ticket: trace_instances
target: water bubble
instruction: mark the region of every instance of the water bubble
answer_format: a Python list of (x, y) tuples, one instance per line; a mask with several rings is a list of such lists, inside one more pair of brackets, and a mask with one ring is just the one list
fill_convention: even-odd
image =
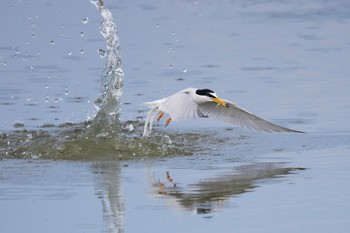
[(49, 85), (45, 85), (45, 89), (48, 89), (49, 87)]
[(68, 51), (68, 56), (71, 56), (72, 54), (72, 52), (70, 51)]
[(82, 49), (79, 50), (81, 54), (84, 54), (84, 50)]
[(32, 65), (30, 67), (28, 67), (32, 70), (36, 68)]
[(84, 32), (80, 32), (80, 36), (83, 37), (84, 36)]
[(172, 30), (171, 35), (173, 35), (174, 37), (175, 33), (174, 30), (173, 32)]
[(159, 28), (161, 26), (158, 24), (156, 24), (156, 28)]
[(4, 65), (2, 66), (7, 66), (7, 62), (5, 61), (4, 60), (2, 64)]
[(49, 42), (53, 45), (56, 43), (54, 42), (56, 41), (52, 40)]
[(171, 63), (169, 66), (170, 69), (173, 69), (173, 65)]
[(26, 100), (26, 101), (30, 101), (31, 99), (31, 97), (27, 97)]
[(164, 139), (165, 143), (171, 145), (172, 144), (172, 140), (171, 139), (168, 135), (164, 135)]
[(133, 131), (134, 131), (134, 126), (131, 124), (127, 124), (124, 128), (124, 130), (128, 131), (129, 133)]
[(187, 73), (187, 69), (183, 69), (183, 73)]
[(106, 55), (106, 51), (102, 49), (98, 49), (98, 51), (97, 51), (101, 58), (104, 58)]
[(89, 20), (88, 17), (86, 17), (82, 19), (82, 23), (85, 24), (87, 24)]
[(45, 99), (45, 102), (48, 103), (49, 101), (49, 96), (47, 95)]
[(67, 96), (69, 93), (68, 89), (69, 88), (65, 87), (65, 95)]

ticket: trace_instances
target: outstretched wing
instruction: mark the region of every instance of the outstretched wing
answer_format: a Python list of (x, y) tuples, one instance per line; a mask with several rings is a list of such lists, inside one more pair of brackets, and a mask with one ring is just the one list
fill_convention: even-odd
[(214, 102), (208, 102), (198, 105), (198, 107), (202, 113), (208, 116), (208, 117), (234, 124), (250, 129), (259, 131), (272, 132), (290, 132), (303, 133), (303, 132), (290, 129), (283, 127), (277, 125), (267, 121), (241, 108), (234, 103), (226, 100), (223, 100), (226, 102), (226, 106), (219, 105)]

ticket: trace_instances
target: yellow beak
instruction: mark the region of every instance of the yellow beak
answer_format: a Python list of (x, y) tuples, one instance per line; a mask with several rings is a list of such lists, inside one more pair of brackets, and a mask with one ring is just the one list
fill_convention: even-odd
[(219, 98), (218, 97), (214, 98), (211, 97), (212, 101), (213, 101), (217, 103), (219, 104), (217, 105), (221, 105), (225, 107), (226, 107), (226, 102), (223, 100)]

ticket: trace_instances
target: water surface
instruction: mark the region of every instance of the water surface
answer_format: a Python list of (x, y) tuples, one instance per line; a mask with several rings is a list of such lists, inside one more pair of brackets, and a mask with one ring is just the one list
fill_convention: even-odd
[[(3, 36), (0, 41), (0, 232), (159, 232), (349, 232), (350, 188), (346, 179), (349, 175), (350, 130), (348, 122), (349, 110), (346, 105), (350, 100), (348, 88), (350, 84), (348, 60), (350, 37), (348, 30), (350, 10), (348, 1), (233, 1), (212, 2), (208, 1), (153, 1), (146, 3), (139, 1), (106, 2), (106, 6), (111, 12), (117, 27), (121, 51), (111, 60), (109, 55), (118, 50), (108, 45), (100, 32), (101, 13), (91, 2), (79, 3), (64, 1), (51, 3), (44, 0), (33, 3), (20, 1), (5, 3), (1, 11), (0, 30)], [(229, 125), (205, 120), (172, 123), (165, 129), (162, 122), (157, 124), (152, 137), (146, 140), (140, 138), (146, 109), (140, 103), (161, 98), (189, 86), (214, 89), (220, 97), (232, 100), (261, 117), (287, 127), (308, 132), (304, 134), (265, 134), (252, 132)], [(108, 73), (108, 67), (115, 67), (117, 58), (121, 59), (124, 76), (124, 85), (122, 98), (105, 111), (106, 117), (93, 118), (97, 115), (96, 101), (103, 93), (100, 82)]]

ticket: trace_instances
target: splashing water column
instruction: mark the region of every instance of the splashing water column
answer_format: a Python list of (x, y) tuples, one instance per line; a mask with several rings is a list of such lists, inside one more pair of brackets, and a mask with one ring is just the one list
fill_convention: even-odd
[(94, 120), (94, 125), (98, 125), (105, 128), (111, 126), (121, 128), (119, 118), (121, 109), (120, 104), (123, 88), (123, 79), (124, 73), (122, 69), (122, 65), (119, 47), (119, 41), (116, 24), (115, 24), (111, 13), (105, 6), (104, 2), (101, 0), (91, 0), (91, 3), (93, 3), (101, 14), (103, 20), (100, 26), (100, 32), (105, 39), (107, 48), (106, 53), (107, 61), (101, 79), (101, 84), (99, 98), (95, 101), (95, 105), (98, 109), (98, 112)]

